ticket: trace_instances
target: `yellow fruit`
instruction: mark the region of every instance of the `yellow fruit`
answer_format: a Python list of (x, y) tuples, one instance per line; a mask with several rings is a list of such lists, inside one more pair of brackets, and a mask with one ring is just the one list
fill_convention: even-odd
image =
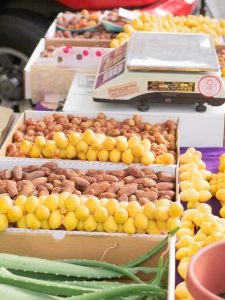
[(120, 161), (121, 159), (121, 153), (118, 149), (114, 149), (110, 151), (109, 155), (109, 159), (112, 163), (116, 163)]
[(203, 218), (204, 214), (202, 213), (196, 213), (193, 217), (193, 221), (196, 226), (200, 227), (203, 221)]
[(68, 145), (65, 150), (66, 157), (70, 159), (75, 158), (77, 154), (75, 146), (71, 144), (68, 144)]
[(88, 144), (84, 141), (82, 140), (77, 143), (76, 148), (77, 153), (82, 153), (86, 154), (88, 150)]
[(180, 173), (179, 177), (179, 181), (188, 181), (189, 177), (187, 172), (182, 172), (184, 173)]
[(94, 213), (95, 210), (99, 207), (100, 203), (98, 198), (94, 196), (90, 196), (87, 200), (85, 204), (89, 210), (91, 212), (89, 213)]
[(38, 197), (39, 200), (39, 204), (44, 204), (44, 202), (48, 196), (46, 195), (42, 195)]
[(194, 216), (198, 211), (197, 209), (187, 209), (189, 210), (185, 210), (183, 213), (183, 217), (182, 220), (185, 220), (192, 221)]
[(223, 206), (220, 210), (219, 212), (221, 217), (224, 218), (225, 218), (225, 206)]
[(146, 230), (147, 233), (150, 234), (159, 234), (161, 233), (156, 221), (154, 220), (149, 220), (148, 226)]
[(65, 216), (63, 222), (64, 226), (66, 230), (70, 230), (70, 231), (75, 229), (78, 223), (78, 221), (76, 217), (74, 212), (68, 212)]
[(101, 149), (103, 146), (103, 139), (101, 138), (95, 138), (92, 142), (91, 147), (92, 145), (93, 150), (101, 150)]
[[(64, 209), (66, 208), (65, 203), (65, 202), (68, 196), (69, 197), (71, 194), (68, 192), (62, 192), (64, 193), (60, 193), (58, 196), (59, 202), (59, 208), (61, 209), (65, 208)], [(39, 199), (40, 201), (40, 196)]]
[(77, 157), (81, 160), (86, 160), (87, 158), (85, 153), (79, 152), (81, 153), (77, 153)]
[(78, 206), (75, 212), (75, 214), (78, 219), (79, 220), (84, 221), (88, 218), (89, 214), (89, 209), (85, 206), (83, 205), (79, 205), (81, 206)]
[(185, 197), (188, 202), (197, 202), (199, 199), (199, 194), (194, 188), (190, 188), (186, 190), (185, 191)]
[(181, 156), (180, 154), (179, 161), (181, 165), (184, 164), (189, 164), (187, 163), (191, 162), (191, 160), (193, 156), (193, 154), (191, 153), (187, 153), (187, 152), (183, 154)]
[(156, 206), (153, 202), (149, 202), (147, 203), (142, 207), (142, 211), (146, 217), (150, 220), (150, 219), (154, 219), (154, 214), (156, 207)]
[(181, 247), (183, 248), (179, 248), (176, 252), (176, 259), (179, 260), (183, 259), (183, 258), (188, 256), (188, 247)]
[(117, 232), (120, 233), (124, 233), (123, 226), (122, 224), (118, 224), (117, 227)]
[(202, 248), (202, 246), (200, 242), (195, 242), (193, 243), (188, 246), (188, 250), (187, 251), (189, 257), (190, 257), (192, 256)]
[(40, 157), (42, 152), (41, 148), (36, 145), (33, 145), (31, 148), (30, 153), (30, 157), (33, 158), (38, 158)]
[(120, 136), (116, 138), (116, 145), (117, 149), (121, 152), (124, 152), (128, 147), (128, 145), (127, 138), (123, 136)]
[(144, 214), (140, 213), (138, 213), (135, 218), (134, 220), (134, 224), (137, 229), (141, 229), (146, 230), (148, 226), (148, 219)]
[(134, 161), (132, 162), (136, 164), (137, 163), (141, 163), (141, 157), (138, 157), (134, 156)]
[(69, 142), (74, 146), (76, 146), (77, 145), (80, 140), (81, 142), (82, 137), (80, 133), (76, 132), (72, 132), (69, 136)]
[(107, 218), (108, 216), (108, 212), (106, 208), (104, 207), (100, 207), (102, 206), (96, 208), (94, 213), (94, 217), (96, 221), (96, 222), (100, 223), (104, 222)]
[(195, 154), (196, 153), (196, 149), (194, 147), (190, 147), (186, 150), (186, 154), (187, 153)]
[(211, 222), (215, 221), (215, 216), (210, 213), (204, 213), (203, 216), (203, 222)]
[[(25, 209), (24, 205), (27, 198), (25, 195), (21, 195), (17, 197), (15, 203), (15, 205), (19, 206), (24, 213)], [(0, 202), (1, 204), (1, 199)]]
[(149, 152), (151, 149), (151, 143), (149, 139), (144, 138), (140, 143), (144, 148), (145, 150), (145, 152)]
[(45, 147), (42, 149), (42, 154), (44, 149), (49, 152), (51, 153), (55, 153), (57, 150), (57, 146), (54, 140), (47, 140), (46, 143)]
[(158, 156), (156, 160), (156, 164), (157, 163), (165, 165), (174, 164), (175, 162), (173, 155), (170, 153), (165, 153), (163, 154)]
[(169, 199), (165, 199), (163, 198), (161, 199), (160, 199), (155, 202), (156, 206), (156, 207), (163, 206), (168, 208), (169, 209), (171, 202)]
[(177, 233), (178, 234), (176, 234), (178, 238), (179, 238), (184, 235), (186, 235), (193, 236), (194, 234), (193, 230), (188, 228), (180, 228)]
[(132, 149), (137, 146), (140, 145), (140, 141), (141, 142), (138, 136), (131, 136), (133, 137), (129, 138), (128, 143), (128, 148), (131, 149)]
[(182, 235), (176, 244), (176, 247), (177, 249), (185, 247), (187, 247), (194, 242), (194, 241), (193, 237), (192, 237), (188, 235), (183, 235), (183, 237)]
[(142, 145), (138, 145), (132, 148), (132, 152), (134, 156), (140, 157), (144, 154), (145, 150), (143, 146)]
[(97, 159), (98, 154), (97, 151), (96, 151), (91, 147), (89, 147), (87, 154), (87, 159), (90, 161), (96, 161)]
[(50, 215), (50, 211), (49, 211), (48, 207), (47, 207), (44, 205), (39, 205), (36, 211), (36, 215), (38, 219), (42, 221), (42, 220), (47, 219), (48, 219)]
[(49, 225), (50, 229), (58, 229), (62, 224), (62, 216), (60, 212), (61, 211), (56, 210), (56, 211), (51, 212), (49, 219)]
[(141, 162), (142, 164), (147, 166), (154, 163), (155, 161), (155, 155), (151, 152), (145, 152), (141, 157)]
[(105, 208), (109, 211), (107, 212), (111, 215), (114, 215), (119, 208), (119, 202), (115, 199), (109, 199), (105, 206)]
[(206, 190), (203, 190), (199, 191), (199, 197), (198, 201), (201, 202), (205, 202), (209, 201), (212, 197), (212, 193), (211, 195), (210, 191)]
[(23, 229), (27, 228), (26, 220), (26, 216), (24, 214), (21, 219), (17, 222), (17, 227)]
[(108, 136), (109, 137), (106, 137), (103, 143), (104, 148), (109, 151), (113, 150), (115, 148), (116, 144), (116, 140), (112, 137)]
[(157, 221), (167, 221), (168, 217), (169, 219), (168, 207), (160, 206), (158, 207), (156, 207), (156, 209), (154, 213), (154, 216)]
[(122, 32), (117, 35), (117, 39), (123, 39), (128, 40), (129, 38), (128, 34), (124, 32)]
[(180, 183), (180, 190), (183, 191), (187, 189), (192, 187), (192, 183), (190, 181), (186, 180), (182, 181)]
[(187, 271), (189, 262), (187, 261), (188, 262), (180, 263), (179, 263), (178, 267), (177, 271), (178, 269), (178, 272), (182, 279), (186, 279)]
[(159, 229), (161, 233), (169, 232), (168, 231), (167, 225), (166, 221), (160, 221), (158, 220), (156, 221)]
[[(61, 149), (65, 149), (67, 148), (69, 144), (69, 139), (63, 134), (65, 133), (59, 132), (58, 132), (54, 134), (54, 138), (53, 136), (55, 142), (56, 142), (57, 147)], [(55, 135), (60, 134), (60, 133), (64, 135), (64, 138), (63, 136), (60, 138), (55, 138)]]
[(40, 148), (44, 147), (46, 144), (46, 140), (44, 136), (37, 136), (35, 139), (35, 144)]
[(132, 35), (131, 34), (134, 30), (132, 26), (133, 25), (127, 24), (126, 23), (123, 27), (124, 32), (128, 34), (128, 35)]
[(177, 217), (181, 217), (183, 213), (183, 209), (184, 211), (182, 204), (178, 202), (172, 202), (171, 204), (170, 202), (169, 211), (168, 210), (170, 217), (177, 218)]
[(208, 237), (204, 234), (202, 233), (198, 233), (197, 231), (197, 233), (193, 238), (195, 242), (200, 242), (205, 243), (206, 237)]
[(104, 208), (107, 203), (109, 199), (107, 198), (101, 198), (100, 201), (100, 206), (104, 206)]
[(38, 221), (38, 219), (34, 213), (28, 213), (26, 216), (26, 227), (30, 229), (39, 229), (41, 227), (41, 223), (39, 219)]
[(91, 145), (92, 142), (95, 138), (95, 134), (91, 129), (87, 129), (84, 133), (83, 136), (83, 140), (89, 145)]
[(110, 43), (110, 48), (115, 48), (119, 47), (119, 40), (115, 39), (112, 39)]
[(104, 232), (103, 224), (102, 223), (98, 223), (97, 226), (96, 231), (99, 232)]
[(8, 227), (8, 220), (6, 216), (4, 214), (0, 213), (0, 232), (5, 231)]
[(4, 213), (3, 214), (8, 212), (9, 208), (13, 205), (13, 203), (10, 197), (5, 195), (1, 195), (0, 198), (0, 213)]
[(46, 149), (46, 147), (43, 147), (42, 150), (42, 156), (45, 158), (52, 158), (54, 155), (55, 154), (51, 152)]
[(67, 211), (68, 212), (74, 212), (79, 205), (80, 205), (80, 201), (79, 197), (75, 194), (72, 194), (68, 196), (65, 200), (64, 205), (65, 203), (65, 207)]
[(114, 218), (117, 224), (123, 224), (127, 221), (128, 217), (128, 213), (126, 209), (122, 207), (120, 207), (115, 213)]
[(117, 231), (117, 227), (118, 228), (116, 223), (113, 217), (114, 216), (108, 216), (108, 217), (104, 223), (103, 224), (104, 231), (111, 233), (113, 233)]
[(224, 232), (224, 228), (219, 222), (213, 221), (211, 224), (211, 226), (209, 230), (210, 232), (210, 234), (212, 234), (216, 232), (222, 233)]
[(124, 222), (123, 228), (124, 232), (128, 234), (133, 234), (137, 231), (136, 230), (134, 223), (134, 219), (130, 217), (129, 217), (125, 223)]
[(201, 160), (199, 160), (197, 164), (200, 170), (201, 169), (205, 169), (206, 168), (206, 164)]
[(194, 225), (192, 222), (193, 221), (185, 220), (181, 220), (181, 222), (180, 227), (183, 228), (188, 228), (193, 229)]
[(109, 155), (109, 151), (105, 149), (103, 149), (99, 151), (98, 154), (98, 160), (101, 161), (105, 162), (108, 161)]
[(80, 220), (79, 222), (78, 220), (77, 228), (75, 228), (79, 231), (84, 231), (84, 221)]
[(127, 207), (127, 210), (129, 217), (134, 218), (135, 218), (137, 214), (141, 211), (141, 207), (139, 203), (140, 202), (135, 201), (131, 201), (131, 203), (130, 201)]
[(201, 203), (197, 208), (198, 212), (205, 213), (211, 213), (212, 211), (212, 207), (210, 205), (203, 203)]
[(180, 282), (176, 287), (175, 291), (175, 295), (178, 300), (181, 299), (187, 299), (187, 298), (189, 294), (189, 293), (186, 286), (186, 282), (184, 281), (182, 282)]
[(169, 217), (169, 219), (168, 219), (166, 224), (167, 226), (168, 231), (171, 231), (176, 228), (181, 226), (181, 222), (179, 218), (175, 218)]
[(58, 157), (62, 159), (64, 159), (68, 158), (66, 149), (59, 149), (58, 153)]
[(134, 159), (134, 157), (131, 150), (129, 149), (125, 150), (122, 154), (122, 162), (126, 164), (130, 164), (133, 163)]
[(225, 199), (225, 189), (221, 189), (216, 192), (216, 197), (219, 201), (223, 201), (224, 203)]
[(59, 206), (59, 200), (58, 195), (54, 194), (50, 194), (52, 195), (49, 195), (46, 199), (44, 203), (44, 205), (48, 207), (48, 209), (52, 212), (57, 210)]
[(11, 206), (8, 211), (8, 214), (7, 212), (9, 222), (13, 223), (18, 221), (22, 218), (23, 214), (23, 212), (19, 206)]
[(210, 230), (211, 222), (202, 222), (201, 227), (201, 232), (207, 235), (211, 234), (210, 233)]
[(47, 219), (45, 219), (41, 221), (41, 229), (51, 229), (49, 227), (49, 223)]
[(37, 208), (39, 204), (39, 199), (35, 196), (29, 196), (26, 200), (24, 205), (26, 212), (31, 213), (35, 213)]
[(32, 143), (31, 142), (27, 140), (23, 140), (20, 144), (20, 150), (22, 154), (27, 155), (29, 154), (32, 147)]

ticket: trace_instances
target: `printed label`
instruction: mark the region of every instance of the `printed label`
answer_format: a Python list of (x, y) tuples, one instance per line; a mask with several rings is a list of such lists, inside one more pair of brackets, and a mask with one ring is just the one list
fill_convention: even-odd
[(205, 76), (200, 80), (198, 85), (198, 89), (201, 94), (206, 97), (212, 97), (218, 94), (221, 88), (221, 83), (219, 79), (217, 77), (213, 76)]
[(151, 91), (167, 91), (186, 92), (194, 92), (195, 90), (195, 83), (193, 82), (174, 82), (156, 81), (148, 81), (148, 90)]
[(125, 62), (124, 60), (122, 61), (110, 69), (105, 71), (105, 72), (99, 75), (96, 82), (95, 88), (98, 88), (103, 85), (107, 82), (118, 76), (124, 72), (125, 66)]
[(115, 99), (120, 97), (123, 96), (135, 93), (139, 93), (137, 92), (139, 91), (137, 82), (128, 82), (130, 83), (123, 84), (118, 86), (112, 87), (108, 89), (109, 98), (111, 99)]

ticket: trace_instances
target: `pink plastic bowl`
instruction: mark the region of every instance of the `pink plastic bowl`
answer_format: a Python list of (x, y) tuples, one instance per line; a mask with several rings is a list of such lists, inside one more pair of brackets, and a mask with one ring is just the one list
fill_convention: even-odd
[(186, 282), (189, 292), (193, 296), (195, 300), (219, 300), (223, 299), (217, 295), (225, 292), (225, 241), (221, 242), (217, 242), (203, 248), (198, 252), (194, 255), (190, 262), (187, 274)]

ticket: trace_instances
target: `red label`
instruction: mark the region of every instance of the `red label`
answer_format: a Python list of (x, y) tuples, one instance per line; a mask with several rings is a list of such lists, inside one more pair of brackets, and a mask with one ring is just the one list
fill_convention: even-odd
[(198, 89), (201, 94), (206, 97), (213, 97), (218, 94), (221, 88), (221, 83), (219, 79), (217, 77), (213, 76), (206, 76), (202, 78), (201, 79), (198, 84)]

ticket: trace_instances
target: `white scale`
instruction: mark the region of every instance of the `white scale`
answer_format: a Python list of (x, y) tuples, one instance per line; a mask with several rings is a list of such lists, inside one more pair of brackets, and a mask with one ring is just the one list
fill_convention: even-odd
[(200, 34), (162, 33), (134, 32), (129, 42), (115, 49), (103, 56), (99, 66), (95, 81), (93, 93), (93, 100), (97, 102), (123, 103), (130, 102), (135, 102), (140, 111), (148, 111), (150, 103), (163, 103), (192, 104), (196, 105), (196, 111), (203, 112), (206, 110), (206, 103), (213, 106), (219, 106), (225, 103), (225, 91), (222, 79), (220, 73), (220, 68), (215, 48), (210, 35)]

